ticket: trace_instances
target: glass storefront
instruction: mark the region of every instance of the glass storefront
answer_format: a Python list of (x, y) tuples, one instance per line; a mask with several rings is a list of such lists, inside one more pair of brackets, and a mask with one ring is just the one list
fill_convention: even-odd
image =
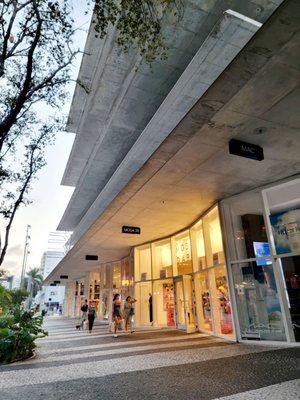
[[(218, 207), (216, 206), (191, 228), (173, 236), (150, 244), (146, 244), (135, 248), (135, 296), (137, 300), (136, 307), (136, 322), (137, 326), (153, 324), (155, 326), (176, 327), (190, 333), (199, 330), (230, 338), (234, 338), (230, 297), (227, 276)], [(148, 304), (151, 297), (152, 307)]]
[[(135, 247), (131, 256), (119, 261), (100, 265), (100, 274), (91, 273), (89, 282), (82, 278), (75, 282), (71, 291), (74, 295), (69, 297), (71, 303), (68, 309), (74, 311), (74, 315), (80, 316), (80, 306), (86, 297), (97, 303), (97, 308), (101, 319), (110, 319), (112, 310), (112, 298), (114, 293), (120, 293), (123, 302), (128, 295), (136, 297), (134, 321), (136, 326), (177, 328), (188, 332), (201, 331), (230, 339), (281, 342), (300, 342), (300, 178), (270, 186), (254, 190), (226, 199), (203, 215), (199, 220), (190, 227), (169, 237)], [(226, 260), (225, 254), (223, 241), (226, 246)]]
[(230, 272), (231, 274), (239, 328), (238, 330), (239, 340), (249, 340), (287, 341), (291, 342), (300, 341), (300, 193), (300, 178), (264, 188), (244, 193), (221, 202), (221, 206), (225, 227)]
[(266, 259), (259, 262), (249, 262), (234, 264), (232, 269), (233, 273), (235, 289), (235, 295), (242, 339), (275, 340), (282, 341), (286, 340), (282, 317), (282, 313), (272, 264), (268, 261), (270, 260)]
[(175, 327), (174, 290), (174, 284), (173, 279), (164, 279), (162, 280), (157, 280), (153, 282), (153, 315), (151, 315), (151, 320), (155, 321), (155, 326), (170, 327)]

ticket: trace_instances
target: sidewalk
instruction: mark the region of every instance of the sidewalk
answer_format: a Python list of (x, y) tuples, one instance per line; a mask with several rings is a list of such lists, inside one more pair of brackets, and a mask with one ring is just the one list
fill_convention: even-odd
[(0, 399), (12, 400), (39, 399), (51, 400), (70, 399), (74, 400), (89, 399), (128, 399), (132, 400), (139, 399), (185, 399), (209, 400), (214, 399), (251, 400), (267, 399), (278, 400), (296, 400), (299, 393), (300, 387), (299, 361), (300, 348), (281, 348), (236, 344), (198, 333), (188, 334), (173, 330), (148, 330), (138, 331), (133, 334), (122, 334), (117, 338), (113, 338), (106, 325), (96, 325), (92, 335), (85, 331), (75, 331), (74, 321), (58, 317), (47, 317), (44, 327), (50, 332), (47, 338), (40, 340), (36, 358), (25, 362), (0, 367)]

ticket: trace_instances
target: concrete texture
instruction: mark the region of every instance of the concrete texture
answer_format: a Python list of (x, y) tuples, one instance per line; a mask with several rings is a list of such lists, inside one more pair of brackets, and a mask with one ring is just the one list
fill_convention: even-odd
[[(162, 24), (169, 55), (167, 61), (156, 60), (150, 68), (132, 51), (125, 55), (115, 45), (116, 32), (112, 31), (104, 40), (97, 40), (91, 26), (79, 76), (79, 80), (89, 89), (89, 95), (78, 85), (75, 92), (69, 118), (68, 129), (77, 133), (76, 138), (62, 182), (66, 185), (77, 186), (59, 228), (72, 231), (104, 187), (127, 153), (143, 131), (185, 69), (225, 11), (231, 9), (257, 21), (264, 23), (280, 3), (269, 0), (258, 1), (240, 0), (205, 0), (201, 1), (185, 0), (182, 18), (179, 23), (173, 16), (165, 15)], [(181, 107), (179, 115), (190, 108), (191, 104), (189, 97), (201, 93), (205, 85), (194, 85), (186, 99), (181, 99)], [(224, 44), (217, 53), (224, 60), (221, 67), (225, 67), (236, 51), (235, 46)], [(234, 39), (238, 46), (250, 36), (241, 31)], [(218, 71), (222, 71), (218, 62), (212, 71), (214, 76), (218, 76)]]
[(141, 399), (189, 399), (206, 400), (217, 399), (248, 400), (295, 399), (299, 390), (299, 348), (279, 348), (236, 344), (197, 333), (189, 335), (182, 332), (169, 330), (139, 331), (131, 335), (121, 334), (116, 339), (107, 333), (107, 326), (96, 326), (92, 334), (76, 331), (74, 327), (76, 321), (50, 317), (46, 321), (46, 327), (49, 331), (49, 337), (40, 341), (37, 357), (29, 361), (0, 367), (0, 399), (12, 400), (27, 399), (35, 400), (43, 398), (50, 399), (128, 399), (132, 400)]
[[(101, 262), (107, 262), (127, 256), (131, 247), (172, 234), (189, 225), (216, 201), (237, 193), (298, 174), (300, 170), (299, 156), (300, 152), (299, 118), (300, 48), (299, 44), (300, 26), (300, 3), (296, 0), (291, 0), (284, 3), (271, 17), (182, 120), (119, 194), (122, 185), (126, 184), (125, 178), (134, 173), (135, 163), (128, 163), (124, 180), (114, 181), (115, 176), (123, 176), (121, 166), (117, 170), (88, 212), (87, 221), (82, 220), (74, 234), (73, 240), (77, 242), (48, 280), (55, 279), (61, 273), (67, 272), (71, 278), (80, 278), (87, 270), (99, 265), (84, 262), (84, 254), (98, 254)], [(228, 155), (228, 141), (233, 137), (260, 145), (264, 148), (265, 160), (261, 162)], [(141, 226), (142, 235), (121, 235), (121, 225)], [(136, 161), (141, 161), (137, 152)], [(140, 146), (141, 152), (146, 149)], [(91, 227), (85, 231), (93, 221)]]

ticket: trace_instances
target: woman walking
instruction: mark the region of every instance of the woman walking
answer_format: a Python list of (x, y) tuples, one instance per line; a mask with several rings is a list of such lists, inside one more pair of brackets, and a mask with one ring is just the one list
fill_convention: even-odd
[(134, 311), (133, 304), (134, 302), (135, 304), (136, 300), (131, 298), (131, 296), (127, 296), (124, 306), (124, 313), (125, 327), (125, 331), (128, 332), (128, 326), (130, 329), (132, 334), (134, 332), (132, 329), (132, 316), (134, 315)]
[(117, 329), (122, 320), (121, 313), (121, 303), (120, 296), (119, 294), (115, 294), (113, 300), (113, 312), (114, 330), (114, 336), (115, 338), (118, 337), (117, 334)]
[(93, 326), (96, 315), (96, 311), (94, 305), (92, 305), (89, 307), (88, 314), (88, 319), (89, 329), (89, 333), (92, 333)]

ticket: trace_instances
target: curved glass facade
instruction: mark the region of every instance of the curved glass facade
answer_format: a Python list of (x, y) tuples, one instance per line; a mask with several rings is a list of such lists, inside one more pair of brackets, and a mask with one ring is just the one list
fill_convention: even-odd
[(232, 312), (224, 253), (218, 206), (215, 206), (198, 221), (186, 230), (167, 238), (139, 246), (135, 248), (135, 260), (134, 264), (135, 272), (136, 326), (152, 326), (174, 327), (190, 332), (198, 330), (233, 339), (235, 337), (232, 319)]

